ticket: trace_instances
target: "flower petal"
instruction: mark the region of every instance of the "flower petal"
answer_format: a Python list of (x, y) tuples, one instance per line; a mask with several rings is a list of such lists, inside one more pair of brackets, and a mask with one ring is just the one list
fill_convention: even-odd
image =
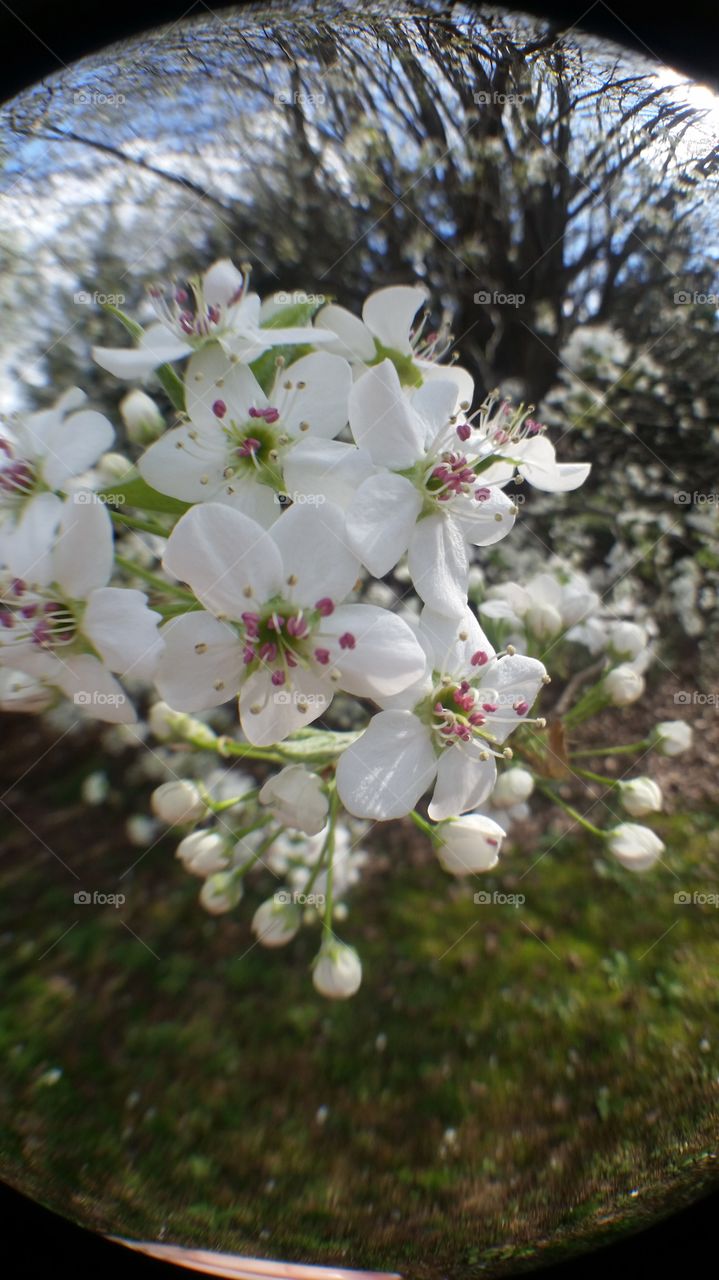
[(381, 712), (374, 716), (362, 736), (343, 753), (338, 763), (336, 776), (338, 793), (345, 808), (354, 816), (384, 821), (405, 816), (412, 810), (435, 776), (437, 763), (428, 728), (410, 712), (390, 710)]
[(362, 318), (368, 329), (386, 348), (408, 355), (412, 354), (410, 335), (414, 318), (417, 312), (427, 301), (428, 293), (423, 287), (401, 286), (389, 286), (373, 292), (366, 300), (363, 307)]
[(506, 536), (511, 530), (516, 519), (517, 509), (514, 503), (500, 488), (492, 487), (486, 500), (477, 502), (474, 498), (459, 498), (454, 501), (452, 515), (458, 522), (467, 541), (476, 546), (485, 546), (492, 545)]
[(163, 556), (163, 566), (173, 577), (189, 584), (200, 602), (212, 613), (238, 619), (250, 606), (249, 601), (262, 601), (279, 591), (283, 584), (282, 560), (275, 543), (257, 522), (218, 502), (194, 506), (181, 517), (170, 536)]
[[(216, 432), (219, 438), (224, 440), (222, 425), (234, 422), (241, 425), (249, 421), (249, 408), (267, 408), (270, 402), (251, 371), (245, 364), (231, 363), (220, 344), (213, 342), (195, 353), (188, 363), (184, 379), (187, 412), (194, 426)], [(213, 406), (219, 399), (226, 404), (226, 412), (221, 421), (213, 411)]]
[(219, 705), (235, 696), (240, 686), (243, 670), (241, 644), (232, 628), (207, 613), (198, 611), (182, 615), (170, 621), (162, 628), (161, 635), (164, 646), (155, 675), (155, 683), (161, 698), (170, 706), (178, 711), (197, 712)]
[(261, 669), (251, 674), (243, 683), (240, 692), (239, 709), (242, 728), (249, 742), (258, 746), (268, 746), (282, 741), (289, 735), (321, 716), (333, 700), (334, 689), (326, 677), (319, 677), (312, 672), (297, 668), (292, 674), (292, 684), (279, 688), (272, 685), (269, 671)]
[(213, 430), (180, 426), (166, 432), (146, 450), (137, 463), (141, 477), (157, 491), (188, 502), (212, 501), (218, 489), (226, 484), (223, 471), (227, 463), (227, 449), (224, 437), (219, 429)]
[(84, 654), (69, 657), (60, 663), (56, 680), (57, 685), (74, 704), (75, 709), (80, 715), (110, 723), (134, 723), (136, 719), (134, 708), (119, 682), (110, 673), (95, 656)]
[(557, 463), (554, 446), (546, 436), (539, 435), (523, 441), (513, 449), (513, 455), (521, 459), (518, 468), (521, 475), (536, 488), (548, 492), (562, 492), (574, 490), (583, 484), (591, 469), (590, 464), (576, 463)]
[(391, 570), (409, 546), (422, 505), (422, 496), (408, 478), (388, 473), (371, 476), (362, 483), (352, 498), (347, 515), (347, 533), (352, 546), (363, 563), (375, 577), (382, 577)]
[(424, 455), (424, 423), (412, 409), (410, 401), (403, 393), (396, 369), (390, 360), (384, 360), (377, 366), (369, 369), (353, 384), (349, 399), (349, 420), (353, 436), (357, 444), (365, 448), (376, 464), (399, 470), (410, 467)]
[(328, 502), (315, 507), (298, 504), (286, 511), (272, 527), (271, 536), (282, 558), (285, 580), (290, 576), (296, 578), (288, 597), (304, 605), (313, 606), (317, 600), (326, 597), (335, 602), (341, 601), (349, 592), (357, 579), (360, 567), (358, 559), (349, 546), (344, 518), (339, 508)]
[[(341, 607), (323, 621), (317, 633), (318, 640), (327, 641), (332, 663), (339, 670), (341, 677), (338, 687), (358, 697), (388, 696), (400, 692), (417, 681), (424, 674), (426, 663), (424, 650), (406, 622), (386, 609), (366, 604), (352, 604)], [(354, 647), (341, 647), (338, 638), (344, 635), (352, 635)]]
[(333, 440), (310, 439), (302, 438), (286, 455), (283, 468), (285, 491), (295, 501), (308, 497), (332, 502), (342, 509), (348, 506), (355, 491), (375, 470), (369, 454), (355, 445)]
[(458, 675), (481, 670), (481, 666), (472, 664), (473, 655), (484, 652), (490, 660), (494, 655), (494, 650), (471, 609), (467, 607), (459, 617), (437, 612), (426, 606), (420, 616), (420, 630), (427, 639), (434, 657), (434, 669), (442, 674)]
[(437, 780), (431, 803), (428, 808), (428, 815), (435, 822), (460, 815), (472, 809), (487, 798), (495, 784), (497, 772), (495, 758), (491, 755), (485, 760), (479, 759), (479, 753), (468, 752), (455, 744), (444, 749), (438, 763)]
[(207, 305), (224, 307), (242, 290), (244, 283), (244, 278), (242, 274), (229, 259), (221, 259), (214, 263), (204, 274), (202, 278), (202, 291), (204, 300)]
[[(478, 704), (487, 702), (496, 703), (498, 707), (497, 713), (488, 715), (486, 725), (498, 743), (503, 743), (515, 728), (523, 722), (529, 709), (533, 706), (543, 682), (546, 669), (542, 663), (532, 658), (517, 654), (502, 657), (492, 666), (487, 675), (487, 687), (478, 689)], [(519, 706), (520, 712), (514, 709)]]
[(146, 377), (161, 364), (173, 361), (191, 352), (192, 348), (174, 335), (171, 330), (161, 323), (156, 323), (148, 328), (143, 335), (137, 347), (121, 348), (106, 348), (94, 347), (92, 351), (93, 358), (98, 365), (116, 377), (129, 380), (140, 380)]
[(112, 525), (107, 506), (90, 493), (77, 493), (65, 502), (53, 554), (53, 577), (65, 594), (74, 599), (84, 599), (93, 588), (105, 586), (111, 577), (114, 555)]
[(408, 565), (413, 584), (420, 598), (434, 610), (455, 615), (463, 613), (466, 607), (469, 560), (466, 544), (458, 524), (453, 520), (443, 515), (424, 516), (417, 524), (409, 546)]
[(364, 323), (345, 308), (334, 304), (329, 304), (321, 309), (315, 317), (315, 327), (333, 333), (337, 340), (329, 345), (328, 349), (351, 360), (371, 360), (375, 355), (375, 346), (372, 336)]
[(281, 427), (292, 435), (301, 434), (301, 424), (308, 437), (334, 438), (347, 424), (349, 395), (352, 384), (352, 370), (346, 359), (321, 351), (301, 357), (288, 368), (280, 372), (270, 393), (270, 402), (279, 410)]
[(146, 596), (140, 590), (120, 588), (102, 587), (91, 592), (82, 622), (82, 629), (109, 669), (121, 675), (146, 680), (151, 679), (162, 650), (162, 643), (156, 631), (162, 615), (148, 608)]
[(63, 488), (69, 478), (79, 475), (93, 465), (102, 453), (109, 449), (114, 439), (114, 429), (106, 417), (94, 410), (83, 410), (56, 422), (47, 432), (45, 438), (46, 455), (42, 467), (43, 478), (49, 487), (55, 489)]
[(52, 545), (63, 510), (63, 502), (57, 495), (44, 492), (33, 495), (25, 505), (20, 518), (15, 527), (0, 535), (0, 556), (13, 576), (43, 586), (52, 580), (53, 569)]

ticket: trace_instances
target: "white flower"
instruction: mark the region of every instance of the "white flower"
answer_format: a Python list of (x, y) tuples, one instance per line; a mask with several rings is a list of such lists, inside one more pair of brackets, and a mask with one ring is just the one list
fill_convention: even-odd
[(224, 914), (232, 910), (239, 902), (243, 895), (242, 883), (238, 875), (233, 871), (221, 871), (209, 876), (205, 881), (200, 892), (199, 901), (206, 911), (214, 915)]
[(438, 833), (441, 841), (437, 848), (437, 856), (443, 868), (452, 875), (465, 875), (490, 870), (497, 864), (502, 841), (507, 832), (494, 820), (484, 814), (472, 813), (459, 818), (442, 823)]
[(272, 808), (273, 815), (285, 826), (299, 830), (309, 835), (315, 835), (324, 828), (327, 817), (329, 804), (321, 778), (301, 765), (289, 765), (267, 780), (259, 793), (259, 802)]
[(626, 621), (619, 621), (609, 625), (608, 630), (609, 645), (617, 655), (623, 658), (634, 659), (638, 657), (646, 647), (648, 643), (648, 636), (644, 627), (638, 624)]
[(161, 435), (165, 428), (164, 419), (153, 399), (138, 387), (125, 394), (119, 406), (119, 411), (127, 432), (128, 437), (134, 444), (147, 445)]
[(349, 397), (349, 421), (354, 439), (376, 465), (378, 473), (362, 481), (348, 505), (347, 523), (349, 537), (361, 560), (375, 577), (385, 576), (406, 551), (414, 588), (426, 604), (439, 611), (461, 612), (466, 602), (469, 567), (469, 546), (489, 546), (504, 537), (512, 527), (517, 508), (502, 490), (516, 472), (545, 490), (556, 491), (577, 487), (586, 477), (588, 466), (556, 464), (553, 445), (540, 433), (541, 428), (520, 412), (506, 414), (504, 405), (496, 412), (492, 397), (480, 409), (478, 422), (471, 423), (459, 413), (457, 388), (452, 382), (439, 378), (425, 384), (409, 399), (404, 393), (394, 364), (386, 359), (355, 382)]
[(609, 672), (604, 679), (604, 687), (613, 705), (620, 706), (630, 705), (641, 697), (644, 691), (645, 683), (643, 676), (631, 666), (627, 664), (621, 664)]
[(577, 575), (564, 582), (548, 572), (534, 575), (524, 587), (514, 581), (489, 588), (487, 597), (478, 607), (483, 616), (504, 621), (515, 627), (520, 626), (528, 628), (540, 639), (559, 634), (563, 629), (577, 625), (599, 606), (599, 597), (585, 585), (584, 581)]
[[(287, 490), (282, 470), (287, 457), (299, 441), (330, 441), (347, 425), (351, 370), (346, 360), (320, 351), (301, 357), (287, 369), (281, 367), (267, 396), (248, 367), (230, 362), (217, 344), (192, 356), (185, 376), (187, 423), (165, 432), (141, 457), (137, 466), (146, 482), (159, 491), (188, 502), (217, 501), (236, 507), (264, 525), (269, 525), (282, 513), (276, 494)], [(348, 445), (338, 445), (339, 453), (358, 453)]]
[(219, 832), (202, 830), (193, 832), (184, 837), (177, 848), (176, 855), (191, 874), (204, 878), (227, 868), (229, 859), (226, 840)]
[(418, 595), (435, 609), (460, 613), (466, 604), (470, 544), (486, 547), (509, 533), (517, 510), (499, 487), (489, 488), (475, 470), (477, 459), (468, 457), (457, 434), (457, 389), (450, 381), (434, 380), (421, 387), (410, 400), (404, 395), (394, 365), (387, 359), (355, 382), (350, 397), (350, 425), (356, 443), (370, 456), (378, 472), (361, 482), (348, 506), (347, 528), (350, 541), (363, 563), (375, 577), (384, 577), (407, 551), (409, 570)]
[(332, 938), (329, 942), (324, 943), (320, 952), (314, 963), (313, 974), (313, 984), (319, 993), (330, 999), (345, 999), (355, 994), (361, 985), (362, 975), (361, 961), (355, 949)]
[(662, 756), (673, 757), (679, 755), (691, 748), (693, 740), (693, 731), (691, 725), (684, 721), (665, 721), (656, 725), (653, 735), (655, 748)]
[(526, 769), (519, 767), (513, 767), (501, 773), (492, 791), (491, 800), (492, 805), (498, 808), (508, 808), (526, 801), (534, 790), (534, 779), (532, 774)]
[(114, 431), (109, 421), (97, 411), (81, 409), (87, 397), (79, 388), (72, 388), (61, 396), (51, 409), (13, 418), (0, 427), (0, 562), (4, 561), (17, 576), (37, 581), (44, 581), (50, 548), (62, 514), (63, 504), (58, 494), (65, 491), (70, 480), (86, 472), (112, 444)]
[(406, 816), (436, 778), (429, 816), (436, 821), (456, 816), (476, 807), (489, 795), (496, 781), (495, 756), (513, 730), (525, 720), (547, 672), (540, 661), (515, 654), (497, 655), (468, 608), (458, 621), (424, 609), (417, 630), (428, 657), (422, 678), (397, 696), (377, 698), (385, 709), (374, 716), (364, 734), (343, 752), (337, 768), (338, 793), (346, 809), (355, 816), (384, 820)]
[(239, 713), (243, 731), (253, 745), (272, 745), (323, 714), (337, 689), (373, 699), (402, 690), (419, 677), (425, 663), (421, 647), (406, 622), (388, 611), (363, 604), (341, 605), (357, 578), (358, 562), (347, 546), (342, 513), (329, 503), (314, 511), (302, 506), (291, 507), (268, 531), (233, 509), (217, 504), (196, 505), (180, 519), (168, 541), (163, 563), (170, 574), (189, 584), (205, 610), (173, 618), (162, 631), (166, 648), (155, 679), (161, 697), (175, 709), (195, 711), (218, 705), (239, 693)]
[(658, 859), (664, 851), (665, 847), (663, 843), (650, 828), (638, 824), (624, 823), (612, 829), (607, 835), (607, 841), (610, 851), (625, 868), (635, 871), (644, 871), (651, 867)]
[(133, 380), (144, 378), (159, 365), (180, 359), (211, 343), (219, 343), (227, 355), (249, 364), (272, 346), (322, 342), (323, 336), (310, 327), (277, 328), (268, 316), (269, 327), (263, 325), (262, 306), (258, 295), (247, 291), (247, 278), (228, 260), (221, 260), (212, 265), (202, 276), (189, 280), (186, 286), (172, 288), (167, 295), (159, 286), (150, 290), (150, 297), (160, 318), (144, 332), (135, 348), (93, 348), (93, 357), (98, 364), (116, 377)]
[(41, 562), (44, 577), (27, 581), (17, 572), (17, 562), (10, 562), (10, 574), (0, 595), (0, 661), (57, 687), (74, 702), (79, 713), (110, 722), (133, 723), (136, 714), (115, 675), (151, 679), (162, 645), (156, 630), (161, 616), (147, 607), (146, 596), (138, 590), (108, 587), (113, 565), (112, 525), (106, 506), (89, 494), (77, 494), (62, 505), (59, 526), (52, 546)]
[(661, 788), (654, 780), (648, 777), (644, 776), (620, 783), (620, 799), (623, 806), (631, 816), (638, 817), (661, 810), (663, 801)]
[(178, 779), (162, 784), (152, 793), (151, 804), (154, 814), (162, 821), (171, 826), (180, 825), (188, 825), (200, 820), (206, 812), (206, 807), (196, 783), (186, 779)]
[(427, 290), (417, 286), (389, 286), (373, 292), (364, 302), (361, 320), (341, 306), (330, 304), (321, 309), (315, 319), (315, 326), (335, 336), (330, 348), (350, 360), (359, 374), (384, 359), (391, 359), (403, 386), (411, 389), (434, 377), (447, 379), (455, 384), (460, 399), (471, 403), (474, 387), (473, 380), (467, 371), (451, 364), (441, 365), (437, 362), (447, 353), (451, 338), (445, 327), (438, 332), (422, 335), (426, 317), (417, 325), (413, 326), (415, 315), (428, 298)]
[(300, 928), (301, 920), (301, 909), (293, 902), (284, 900), (288, 895), (280, 891), (274, 897), (261, 904), (254, 914), (251, 927), (259, 943), (264, 946), (272, 948), (284, 946), (294, 938)]

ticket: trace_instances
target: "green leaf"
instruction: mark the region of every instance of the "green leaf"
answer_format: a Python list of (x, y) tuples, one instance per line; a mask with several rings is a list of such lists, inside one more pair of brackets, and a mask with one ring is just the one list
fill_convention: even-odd
[(166, 363), (157, 368), (156, 374), (171, 403), (175, 409), (184, 412), (185, 408), (185, 396), (184, 383), (172, 366)]
[(302, 356), (309, 354), (315, 349), (307, 343), (302, 345), (273, 347), (249, 365), (249, 367), (265, 393), (268, 394), (274, 382), (277, 370), (276, 365), (278, 357), (283, 358), (285, 367), (289, 366)]
[(290, 304), (276, 312), (267, 320), (262, 322), (261, 327), (266, 328), (303, 327), (309, 323), (316, 312), (325, 302), (321, 301), (300, 301)]
[(128, 332), (136, 341), (140, 339), (144, 332), (143, 327), (120, 309), (112, 304), (104, 303), (102, 306), (107, 313), (112, 315), (120, 321)]
[(141, 476), (135, 472), (128, 472), (128, 479), (123, 478), (101, 490), (100, 494), (108, 499), (108, 504), (117, 509), (127, 506), (143, 510), (164, 512), (172, 514), (181, 514), (189, 509), (190, 504), (160, 493), (147, 484)]

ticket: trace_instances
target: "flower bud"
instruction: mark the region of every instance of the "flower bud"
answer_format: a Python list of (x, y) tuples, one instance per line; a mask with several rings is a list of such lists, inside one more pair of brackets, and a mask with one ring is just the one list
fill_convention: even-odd
[(632, 667), (627, 664), (621, 664), (608, 673), (604, 680), (604, 687), (613, 705), (620, 706), (630, 705), (643, 695), (645, 685), (644, 678)]
[(272, 948), (284, 946), (292, 940), (300, 928), (301, 920), (301, 910), (293, 901), (289, 891), (280, 891), (272, 898), (267, 900), (258, 907), (253, 918), (251, 928), (261, 945)]
[(558, 634), (562, 629), (562, 619), (560, 613), (553, 605), (543, 601), (539, 602), (534, 601), (525, 616), (525, 622), (531, 630), (537, 637), (544, 638)]
[(498, 808), (508, 808), (514, 805), (524, 803), (534, 791), (534, 779), (532, 774), (526, 769), (519, 767), (513, 767), (501, 773), (496, 783), (491, 796), (492, 806)]
[(649, 869), (657, 860), (664, 851), (665, 845), (651, 829), (642, 825), (630, 823), (623, 823), (612, 829), (608, 834), (607, 839), (609, 850), (625, 868), (635, 871), (643, 871)]
[(222, 871), (211, 875), (206, 879), (200, 892), (199, 899), (205, 910), (214, 915), (225, 914), (234, 908), (243, 896), (242, 884), (240, 878), (233, 871)]
[(329, 806), (321, 778), (301, 765), (291, 765), (284, 768), (265, 783), (259, 793), (259, 802), (270, 807), (275, 817), (284, 825), (304, 832), (309, 835), (315, 835), (321, 831), (326, 822)]
[(48, 708), (55, 699), (55, 691), (34, 677), (13, 669), (0, 668), (0, 711), (34, 714), (39, 714)]
[(226, 869), (229, 861), (226, 841), (224, 837), (217, 832), (203, 830), (193, 832), (184, 837), (177, 848), (176, 855), (182, 862), (186, 870), (192, 874), (202, 878)]
[(132, 464), (128, 458), (117, 452), (107, 452), (100, 457), (96, 464), (96, 470), (104, 483), (111, 484), (115, 481), (126, 478), (132, 469)]
[(663, 801), (661, 789), (654, 780), (645, 776), (620, 783), (620, 799), (623, 806), (631, 816), (638, 817), (661, 810)]
[(126, 428), (128, 437), (133, 443), (142, 445), (151, 443), (163, 433), (165, 428), (164, 420), (157, 406), (150, 396), (140, 389), (134, 389), (125, 396), (119, 406), (120, 415)]
[(620, 621), (609, 625), (609, 645), (616, 654), (624, 658), (634, 659), (647, 647), (648, 637), (645, 628), (638, 624), (626, 621)]
[(679, 755), (691, 748), (693, 739), (693, 731), (691, 725), (684, 721), (666, 721), (657, 724), (652, 735), (655, 748), (662, 756), (673, 757)]
[(437, 856), (443, 868), (450, 874), (465, 875), (490, 870), (497, 864), (502, 841), (506, 833), (500, 825), (486, 815), (476, 813), (443, 822), (440, 828), (440, 843), (437, 848)]
[(313, 971), (313, 984), (319, 993), (330, 999), (345, 999), (355, 994), (361, 985), (362, 975), (361, 961), (357, 952), (354, 948), (333, 939), (323, 945), (315, 961)]
[(188, 825), (196, 822), (204, 815), (206, 808), (196, 784), (189, 780), (174, 780), (161, 785), (152, 793), (151, 806), (155, 815), (168, 825)]

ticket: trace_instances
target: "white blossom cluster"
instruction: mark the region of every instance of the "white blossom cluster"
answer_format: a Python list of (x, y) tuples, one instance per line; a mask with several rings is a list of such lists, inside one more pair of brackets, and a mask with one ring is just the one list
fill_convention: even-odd
[[(119, 407), (134, 458), (111, 451), (115, 428), (73, 388), (48, 409), (6, 422), (0, 429), (0, 707), (35, 712), (65, 696), (82, 716), (129, 726), (150, 698), (149, 730), (198, 748), (283, 768), (261, 784), (245, 777), (246, 794), (218, 795), (196, 778), (165, 780), (152, 795), (155, 819), (183, 832), (177, 855), (190, 873), (202, 878), (201, 904), (218, 915), (239, 903), (245, 874), (262, 865), (286, 883), (253, 917), (257, 940), (272, 947), (291, 941), (305, 914), (323, 908), (323, 941), (313, 971), (316, 988), (332, 998), (353, 994), (362, 979), (359, 957), (332, 932), (365, 855), (356, 849), (358, 822), (412, 817), (434, 840), (442, 866), (456, 875), (488, 870), (496, 864), (505, 827), (499, 819), (522, 811), (535, 785), (529, 768), (496, 769), (513, 754), (506, 742), (514, 731), (542, 733), (545, 722), (529, 715), (548, 674), (540, 657), (517, 649), (562, 632), (616, 658), (575, 719), (608, 702), (624, 706), (641, 692), (648, 636), (632, 621), (603, 625), (596, 597), (578, 576), (563, 582), (549, 574), (491, 590), (480, 612), (510, 625), (513, 641), (495, 649), (468, 602), (473, 556), (508, 535), (519, 512), (509, 486), (528, 484), (549, 494), (580, 487), (590, 466), (559, 462), (544, 426), (494, 393), (473, 410), (472, 376), (445, 358), (449, 334), (426, 332), (425, 289), (398, 285), (370, 293), (359, 317), (340, 306), (283, 294), (263, 300), (249, 288), (248, 274), (224, 259), (185, 284), (150, 290), (158, 320), (146, 329), (120, 314), (134, 345), (94, 349), (96, 363), (122, 381), (159, 380), (176, 413), (170, 426), (146, 391), (134, 385)], [(625, 823), (608, 836), (612, 852), (628, 866), (649, 866), (662, 844), (648, 829)], [(337, 694), (357, 701), (361, 726), (342, 733), (319, 725)], [(622, 792), (630, 816), (655, 811), (662, 803), (651, 780), (637, 779)], [(232, 735), (215, 735), (205, 717), (236, 701), (240, 725)], [(431, 791), (426, 820), (415, 807)], [(660, 741), (678, 744), (673, 728)]]

